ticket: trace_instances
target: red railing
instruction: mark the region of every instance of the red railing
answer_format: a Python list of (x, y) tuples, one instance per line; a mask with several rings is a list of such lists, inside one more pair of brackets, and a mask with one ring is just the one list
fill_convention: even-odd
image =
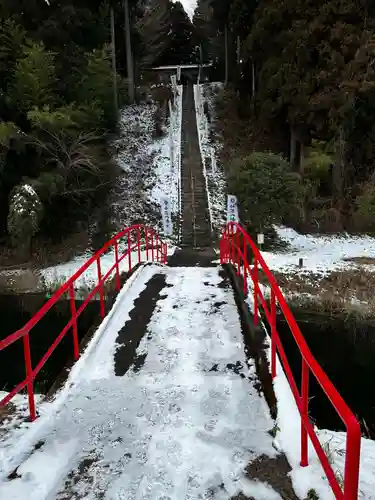
[[(42, 307), (23, 327), (0, 342), (0, 351), (22, 339), (23, 341), (25, 364), (25, 379), (20, 383), (0, 401), (0, 408), (6, 405), (18, 393), (27, 387), (30, 418), (33, 422), (36, 417), (36, 412), (34, 394), (34, 381), (37, 375), (65, 336), (72, 330), (74, 360), (79, 360), (79, 344), (77, 320), (92, 298), (99, 293), (100, 307), (100, 314), (103, 319), (105, 315), (105, 303), (104, 284), (115, 271), (115, 283), (117, 291), (121, 289), (120, 274), (120, 263), (127, 258), (126, 265), (127, 271), (131, 272), (134, 266), (142, 262), (142, 251), (145, 252), (145, 259), (163, 263), (167, 263), (167, 244), (163, 243), (155, 231), (142, 225), (136, 225), (125, 229), (111, 239), (96, 253), (69, 279), (60, 287)], [(70, 301), (71, 318), (35, 367), (32, 366), (30, 347), (30, 332), (48, 312), (65, 294)], [(76, 310), (76, 282), (81, 278), (91, 265), (96, 265), (97, 284), (88, 294), (80, 307)], [(101, 258), (110, 248), (114, 248), (114, 263), (103, 276), (101, 262)], [(123, 245), (127, 251), (120, 251)], [(135, 263), (133, 260), (135, 254)]]
[[(301, 466), (306, 467), (308, 463), (308, 438), (309, 436), (325, 472), (336, 499), (343, 500), (357, 500), (358, 492), (361, 432), (359, 423), (328, 377), (313, 356), (300, 330), (276, 281), (255, 244), (243, 228), (238, 223), (229, 223), (224, 230), (220, 244), (220, 258), (222, 264), (228, 263), (234, 265), (238, 275), (243, 277), (245, 294), (248, 290), (248, 278), (252, 279), (254, 291), (254, 321), (255, 325), (259, 324), (259, 307), (262, 307), (271, 330), (271, 369), (272, 377), (276, 377), (276, 353), (278, 353), (298, 408), (301, 419)], [(314, 376), (345, 425), (347, 431), (345, 469), (343, 489), (338, 481), (327, 456), (321, 445), (308, 414), (309, 396), (309, 379), (310, 373)], [(277, 303), (289, 326), (302, 358), (301, 394), (299, 391), (276, 327), (276, 311)], [(271, 289), (270, 310), (260, 289), (259, 282), (259, 267), (263, 272)]]

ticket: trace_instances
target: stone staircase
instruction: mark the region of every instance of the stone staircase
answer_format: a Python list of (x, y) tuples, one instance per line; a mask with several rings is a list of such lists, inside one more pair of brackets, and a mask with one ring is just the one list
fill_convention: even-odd
[(212, 239), (211, 228), (206, 189), (206, 182), (203, 173), (203, 168), (199, 145), (194, 98), (193, 84), (184, 86), (183, 101), (182, 134), (181, 169), (181, 176), (182, 228), (182, 239), (181, 243), (182, 247), (199, 248), (210, 247), (212, 244)]

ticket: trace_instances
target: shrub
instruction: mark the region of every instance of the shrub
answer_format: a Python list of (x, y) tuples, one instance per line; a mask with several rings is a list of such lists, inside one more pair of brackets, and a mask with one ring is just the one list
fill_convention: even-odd
[(38, 232), (40, 223), (43, 215), (43, 206), (34, 188), (29, 183), (25, 182), (20, 185), (15, 187), (10, 194), (9, 204), (8, 225), (8, 231), (13, 245), (26, 254), (30, 250), (31, 238)]
[(353, 215), (353, 223), (356, 230), (375, 232), (375, 179), (373, 179), (363, 187), (363, 192), (356, 198), (356, 207), (355, 211)]
[(11, 98), (12, 102), (25, 112), (31, 109), (35, 106), (40, 107), (47, 105), (53, 104), (55, 100), (54, 95), (54, 89), (56, 76), (55, 73), (54, 54), (46, 50), (42, 44), (33, 43), (29, 45), (25, 45), (22, 50), (22, 57), (18, 60), (14, 71), (13, 82), (11, 86)]
[(103, 111), (103, 116), (106, 126), (109, 126), (116, 122), (117, 117), (115, 113), (113, 101), (113, 80), (111, 64), (109, 54), (107, 48), (100, 49), (96, 49), (86, 55), (87, 65), (81, 72), (81, 79), (76, 90), (76, 101), (80, 103), (85, 103)]
[(331, 192), (331, 166), (334, 161), (333, 155), (326, 144), (317, 141), (313, 141), (312, 146), (308, 149), (308, 153), (303, 165), (305, 178), (309, 180), (316, 194), (320, 194), (329, 195)]
[(239, 201), (241, 218), (251, 231), (266, 231), (275, 223), (280, 223), (293, 212), (297, 211), (298, 218), (300, 216), (303, 197), (303, 191), (299, 176), (291, 171), (289, 163), (280, 156), (272, 153), (264, 153), (256, 152), (244, 158), (235, 160), (231, 166), (228, 178), (229, 190), (238, 196)]

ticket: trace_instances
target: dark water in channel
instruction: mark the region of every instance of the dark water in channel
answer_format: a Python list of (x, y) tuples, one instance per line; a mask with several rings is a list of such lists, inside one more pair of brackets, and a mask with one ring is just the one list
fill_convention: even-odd
[[(369, 430), (371, 439), (375, 439), (375, 393), (374, 389), (375, 373), (375, 320), (370, 321), (347, 318), (342, 315), (332, 316), (324, 314), (291, 309), (311, 351), (338, 391), (361, 423), (362, 430), (367, 435)], [(310, 376), (310, 400), (309, 407), (311, 416), (319, 428), (325, 428), (333, 430), (345, 430), (345, 427), (329, 400), (313, 376)], [(278, 317), (277, 328), (283, 345), (288, 357), (298, 387), (300, 388), (301, 374), (301, 356), (288, 325), (282, 317)]]
[[(0, 294), (0, 313), (1, 317), (0, 330), (0, 339), (3, 339), (23, 326), (40, 308), (46, 301), (46, 294), (29, 294), (14, 295)], [(62, 300), (55, 304), (52, 308), (30, 332), (31, 355), (34, 368), (70, 319), (70, 301)], [(73, 359), (73, 343), (72, 330), (70, 329), (50, 357), (36, 378), (35, 387), (37, 392), (46, 393), (51, 387), (68, 362)], [(21, 339), (0, 352), (0, 390), (9, 391), (25, 378), (25, 369), (23, 340)], [(78, 319), (78, 333), (80, 341), (89, 330), (99, 319), (99, 301), (95, 300), (90, 302)], [(106, 305), (108, 309), (114, 298), (110, 298)], [(76, 300), (77, 310), (83, 302)]]

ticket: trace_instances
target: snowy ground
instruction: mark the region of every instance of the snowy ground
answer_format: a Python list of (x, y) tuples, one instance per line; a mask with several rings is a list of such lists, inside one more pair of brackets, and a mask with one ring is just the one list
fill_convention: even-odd
[[(198, 131), (200, 147), (207, 190), (210, 216), (213, 225), (213, 229), (216, 234), (220, 233), (226, 221), (226, 202), (227, 186), (224, 171), (219, 159), (219, 153), (221, 145), (214, 132), (215, 114), (215, 93), (221, 84), (202, 84), (194, 86), (194, 90)], [(211, 122), (209, 122), (204, 112), (204, 102), (208, 102)]]
[[(33, 425), (33, 431), (9, 445), (7, 454), (1, 456), (0, 498), (39, 500), (50, 498), (111, 499), (145, 499), (167, 498), (174, 500), (206, 498), (211, 491), (217, 499), (227, 499), (241, 491), (260, 500), (280, 500), (280, 496), (267, 484), (244, 479), (243, 468), (252, 460), (262, 455), (273, 457), (277, 455), (268, 431), (274, 426), (266, 404), (246, 376), (254, 374), (254, 368), (246, 364), (240, 324), (232, 290), (220, 286), (219, 268), (163, 268), (152, 266), (142, 269), (117, 299), (117, 307), (100, 328), (82, 358), (74, 367), (64, 388), (57, 396), (56, 401), (42, 408), (42, 417)], [(128, 319), (135, 300), (155, 273), (164, 273), (167, 285), (161, 295), (137, 353), (146, 355), (145, 363), (138, 371), (130, 370), (122, 377), (116, 377), (114, 371), (117, 334)], [(227, 368), (227, 363), (241, 363), (244, 379)], [(11, 481), (5, 478), (22, 456), (24, 460)]]
[[(324, 275), (333, 271), (354, 268), (359, 268), (357, 263), (344, 260), (349, 258), (360, 257), (375, 258), (375, 239), (368, 236), (361, 236), (355, 237), (347, 235), (331, 235), (327, 236), (309, 235), (303, 235), (298, 233), (292, 229), (284, 227), (277, 227), (276, 229), (279, 237), (290, 246), (283, 252), (261, 252), (267, 264), (272, 271), (291, 272), (298, 271), (299, 274), (307, 274), (311, 273)], [(374, 266), (361, 264), (361, 268), (374, 271)], [(303, 268), (299, 269), (298, 264), (300, 258), (303, 258)]]

